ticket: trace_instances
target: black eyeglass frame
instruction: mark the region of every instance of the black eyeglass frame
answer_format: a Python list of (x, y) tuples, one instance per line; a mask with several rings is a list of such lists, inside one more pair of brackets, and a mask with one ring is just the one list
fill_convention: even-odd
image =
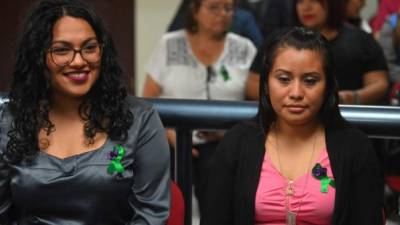
[(87, 46), (82, 47), (78, 49), (75, 49), (71, 47), (70, 49), (74, 52), (72, 57), (71, 60), (68, 61), (68, 63), (61, 65), (57, 63), (56, 62), (53, 57), (53, 55), (54, 51), (52, 47), (49, 47), (46, 52), (50, 54), (50, 57), (53, 63), (58, 66), (60, 67), (64, 67), (69, 65), (73, 62), (75, 58), (77, 53), (79, 53), (82, 59), (86, 61), (87, 63), (92, 64), (98, 63), (101, 59), (102, 58), (103, 50), (104, 45), (102, 43), (98, 43), (97, 42), (100, 53), (99, 54), (99, 59), (96, 61), (90, 61), (86, 59), (82, 53), (82, 50)]

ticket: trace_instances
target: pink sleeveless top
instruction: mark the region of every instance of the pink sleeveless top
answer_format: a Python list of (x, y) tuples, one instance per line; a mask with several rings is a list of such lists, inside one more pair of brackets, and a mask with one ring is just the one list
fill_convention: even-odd
[[(335, 189), (328, 185), (328, 193), (321, 193), (321, 182), (312, 176), (311, 172), (294, 180), (292, 186), (294, 190), (294, 194), (289, 197), (288, 205), (291, 211), (297, 213), (296, 224), (301, 225), (309, 224), (318, 225), (330, 225), (333, 213), (335, 197)], [(264, 159), (260, 176), (255, 202), (255, 225), (286, 225), (286, 208), (285, 204), (286, 198), (286, 191), (289, 181), (284, 177), (280, 173), (274, 166), (266, 152)], [(333, 179), (330, 163), (326, 149), (324, 149), (316, 163), (320, 163), (322, 167), (327, 168), (327, 176)], [(314, 167), (315, 163), (311, 166)]]

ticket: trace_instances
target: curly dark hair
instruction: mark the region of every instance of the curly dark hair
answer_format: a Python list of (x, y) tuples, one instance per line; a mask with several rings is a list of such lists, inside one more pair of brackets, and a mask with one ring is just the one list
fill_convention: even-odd
[(130, 111), (125, 100), (127, 92), (122, 82), (122, 70), (116, 60), (116, 51), (112, 40), (99, 16), (86, 4), (78, 0), (42, 0), (32, 8), (25, 21), (19, 45), (16, 52), (16, 60), (13, 73), (8, 105), (11, 114), (13, 118), (10, 131), (8, 133), (9, 139), (5, 153), (5, 158), (11, 162), (18, 162), (25, 159), (31, 160), (39, 151), (38, 135), (40, 130), (45, 130), (49, 135), (54, 129), (54, 125), (49, 119), (49, 111), (52, 105), (51, 97), (50, 75), (45, 62), (46, 51), (50, 46), (53, 38), (52, 33), (54, 24), (63, 16), (69, 16), (85, 20), (90, 24), (103, 48), (99, 78), (90, 90), (79, 107), (79, 114), (85, 120), (84, 133), (91, 144), (97, 132), (106, 132), (112, 140), (122, 141), (127, 139), (127, 132), (133, 121), (133, 115)]
[(327, 127), (343, 127), (348, 125), (347, 121), (341, 116), (338, 104), (339, 104), (338, 87), (336, 79), (332, 71), (331, 62), (331, 56), (327, 46), (327, 40), (318, 32), (302, 27), (292, 27), (278, 30), (273, 34), (267, 38), (264, 47), (263, 69), (261, 74), (259, 86), (259, 95), (260, 97), (258, 111), (258, 120), (259, 124), (267, 134), (271, 126), (276, 120), (277, 116), (271, 104), (270, 97), (268, 91), (268, 77), (273, 66), (278, 53), (281, 49), (292, 48), (299, 50), (311, 50), (320, 53), (322, 59), (324, 64), (323, 68), (326, 78), (326, 86), (323, 103), (318, 115), (322, 123)]

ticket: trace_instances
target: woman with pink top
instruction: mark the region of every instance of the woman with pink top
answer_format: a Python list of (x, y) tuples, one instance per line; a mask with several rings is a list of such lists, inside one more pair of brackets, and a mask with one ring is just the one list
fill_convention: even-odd
[(278, 225), (287, 224), (342, 225), (353, 224), (374, 225), (383, 224), (382, 210), (383, 206), (383, 183), (377, 158), (366, 135), (349, 124), (341, 116), (338, 105), (338, 88), (333, 75), (325, 38), (320, 34), (306, 28), (295, 27), (280, 31), (266, 42), (263, 71), (261, 75), (259, 109), (257, 122), (239, 124), (226, 133), (216, 152), (208, 183), (206, 207), (201, 219), (201, 225), (264, 225), (271, 224)]

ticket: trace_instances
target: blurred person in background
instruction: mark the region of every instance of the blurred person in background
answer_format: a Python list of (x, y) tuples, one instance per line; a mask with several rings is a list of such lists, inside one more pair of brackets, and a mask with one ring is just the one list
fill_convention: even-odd
[[(345, 16), (345, 6), (343, 0), (295, 0), (293, 3), (294, 23), (317, 31), (321, 32), (328, 41), (328, 45), (333, 58), (333, 68), (339, 87), (340, 104), (382, 104), (385, 100), (389, 84), (387, 72), (388, 68), (384, 54), (381, 47), (372, 36), (361, 30), (344, 22)], [(250, 70), (255, 74), (260, 74), (262, 63), (262, 56), (258, 54)], [(254, 81), (248, 83), (254, 86), (249, 96), (258, 97), (258, 91)], [(257, 76), (252, 75), (253, 80), (257, 79)]]
[(343, 23), (345, 10), (342, 0), (295, 0), (293, 6), (295, 9), (295, 20), (298, 24), (321, 32), (329, 42), (329, 46), (333, 59), (333, 69), (337, 79), (340, 91), (339, 94), (341, 104), (379, 104), (384, 98), (388, 88), (387, 64), (381, 47), (370, 35), (358, 29)]
[(372, 30), (370, 26), (366, 20), (362, 18), (360, 14), (362, 9), (365, 5), (365, 0), (345, 0), (346, 8), (346, 21), (351, 24), (363, 30), (368, 33), (372, 33)]
[[(192, 0), (188, 7), (185, 29), (167, 33), (162, 37), (151, 56), (146, 67), (147, 74), (143, 92), (144, 97), (178, 98), (212, 100), (245, 100), (248, 91), (246, 87), (250, 66), (256, 54), (256, 48), (251, 41), (229, 31), (233, 16), (235, 2), (231, 0)], [(199, 201), (200, 212), (203, 212), (203, 199), (208, 167), (215, 149), (224, 132), (201, 131), (194, 134), (193, 146), (194, 162), (194, 177), (195, 193)], [(167, 135), (172, 148), (176, 146), (176, 133), (168, 128)]]
[(292, 23), (292, 10), (291, 8), (293, 0), (238, 0), (238, 4), (239, 6), (252, 12), (256, 19), (257, 23), (259, 26), (264, 38), (268, 36), (275, 30), (281, 28), (290, 26)]
[(372, 18), (370, 22), (373, 34), (376, 39), (378, 39), (380, 35), (380, 32), (385, 21), (389, 15), (400, 12), (399, 11), (400, 4), (400, 0), (380, 0), (379, 3), (376, 15)]

